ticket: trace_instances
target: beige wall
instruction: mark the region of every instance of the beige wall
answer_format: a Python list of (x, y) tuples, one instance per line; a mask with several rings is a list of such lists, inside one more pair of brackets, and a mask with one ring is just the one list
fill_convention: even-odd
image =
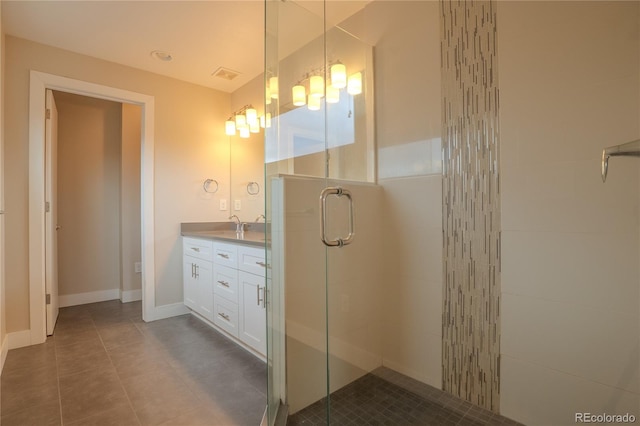
[(139, 106), (128, 104), (122, 104), (122, 134), (121, 157), (121, 194), (120, 227), (121, 249), (121, 279), (120, 288), (124, 292), (141, 289), (141, 274), (135, 272), (135, 262), (141, 262), (141, 196), (140, 192), (141, 152), (141, 118), (142, 111)]
[[(5, 209), (4, 170), (4, 133), (4, 104), (5, 56), (5, 37), (2, 28), (2, 15), (0, 6), (0, 203), (1, 209)], [(3, 347), (5, 342), (6, 330), (6, 319), (5, 266), (5, 223), (4, 214), (0, 219), (0, 351)], [(2, 367), (0, 364), (0, 371)]]
[(502, 183), (502, 327), (501, 350), (501, 410), (504, 415), (527, 424), (574, 424), (574, 412), (640, 415), (640, 393), (638, 351), (640, 286), (638, 225), (640, 164), (637, 159), (612, 158), (606, 183), (602, 183), (599, 171), (602, 148), (640, 138), (639, 2), (499, 2), (498, 7), (498, 29)]
[(116, 289), (120, 289), (120, 186), (122, 123), (122, 109), (119, 103), (59, 92), (54, 92), (58, 114), (58, 223), (61, 227), (58, 233), (58, 282), (59, 296)]
[[(6, 37), (6, 81), (5, 102), (12, 107), (6, 109), (5, 122), (6, 155), (8, 159), (5, 172), (12, 185), (6, 188), (6, 202), (8, 207), (6, 240), (11, 249), (7, 254), (7, 331), (12, 332), (29, 329), (28, 250), (28, 98), (30, 69), (155, 96), (155, 210), (155, 281), (156, 306), (177, 303), (182, 301), (181, 252), (179, 237), (179, 223), (185, 222), (224, 221), (229, 213), (218, 211), (217, 202), (222, 196), (228, 199), (229, 145), (222, 124), (229, 114), (229, 95), (217, 91), (131, 68), (12, 37)], [(216, 195), (204, 194), (202, 183), (208, 176), (220, 180), (221, 188)]]

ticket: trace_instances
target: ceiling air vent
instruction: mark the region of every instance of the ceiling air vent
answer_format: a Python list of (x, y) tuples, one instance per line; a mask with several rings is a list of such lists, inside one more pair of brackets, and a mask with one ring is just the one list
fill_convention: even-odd
[(239, 72), (222, 67), (220, 67), (212, 73), (212, 76), (215, 77), (222, 78), (222, 79), (230, 81), (234, 79), (239, 75), (240, 75), (240, 72)]

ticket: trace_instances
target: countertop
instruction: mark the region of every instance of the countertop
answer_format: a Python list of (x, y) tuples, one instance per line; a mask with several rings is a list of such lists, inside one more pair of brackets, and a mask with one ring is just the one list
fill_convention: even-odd
[(249, 229), (240, 234), (235, 231), (235, 223), (221, 222), (213, 222), (209, 223), (181, 223), (181, 235), (183, 236), (237, 243), (252, 246), (265, 247), (265, 239), (264, 224), (248, 224)]

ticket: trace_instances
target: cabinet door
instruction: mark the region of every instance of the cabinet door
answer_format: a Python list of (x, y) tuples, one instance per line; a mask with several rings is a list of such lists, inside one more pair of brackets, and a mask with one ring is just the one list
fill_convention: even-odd
[(183, 279), (184, 305), (193, 310), (197, 310), (197, 306), (196, 302), (197, 298), (197, 281), (195, 277), (195, 262), (198, 260), (189, 256), (183, 256)]
[(262, 354), (266, 354), (266, 313), (264, 297), (265, 297), (265, 280), (264, 276), (259, 276), (241, 271), (240, 270), (239, 275), (240, 303), (239, 337), (242, 341), (253, 348), (258, 352)]
[(198, 260), (196, 264), (197, 297), (196, 301), (197, 305), (196, 311), (208, 320), (213, 321), (213, 266), (212, 262)]

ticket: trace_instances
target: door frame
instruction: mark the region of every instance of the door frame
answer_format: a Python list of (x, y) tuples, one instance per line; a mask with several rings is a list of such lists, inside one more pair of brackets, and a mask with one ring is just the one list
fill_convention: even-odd
[(49, 89), (118, 102), (138, 105), (142, 107), (141, 150), (141, 209), (142, 285), (142, 316), (144, 321), (151, 321), (155, 319), (155, 310), (154, 215), (154, 96), (129, 91), (31, 70), (30, 75), (29, 110), (29, 236), (28, 241), (29, 279), (30, 331), (31, 345), (42, 343), (46, 340), (45, 265), (45, 92)]

